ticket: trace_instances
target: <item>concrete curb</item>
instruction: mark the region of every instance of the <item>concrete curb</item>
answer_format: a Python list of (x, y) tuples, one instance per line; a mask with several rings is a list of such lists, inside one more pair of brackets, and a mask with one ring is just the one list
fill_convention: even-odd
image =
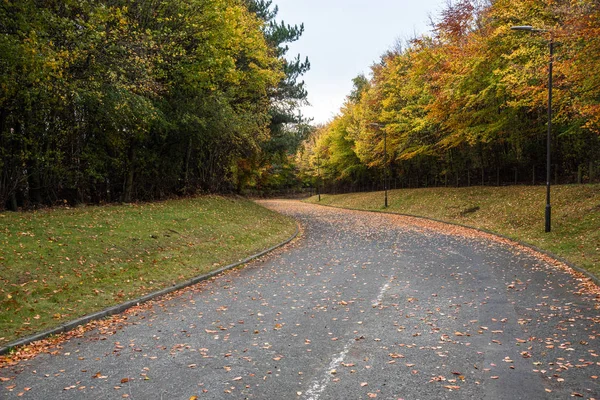
[(596, 285), (600, 287), (600, 278), (565, 259), (550, 252), (527, 243), (492, 231), (452, 222), (445, 221), (433, 218), (415, 215), (379, 210), (369, 210), (356, 208), (335, 206), (326, 204), (312, 203), (308, 203), (326, 207), (359, 211), (403, 216), (421, 219), (459, 227), (470, 229), (481, 232), (514, 242), (519, 245), (533, 250), (539, 253), (547, 256), (566, 265), (570, 268), (584, 275), (592, 280)]
[(296, 238), (301, 231), (297, 222), (296, 229), (293, 235), (284, 241), (269, 248), (235, 263), (225, 266), (217, 270), (193, 278), (169, 287), (117, 305), (109, 307), (101, 311), (83, 316), (52, 329), (36, 334), (19, 339), (5, 346), (0, 348), (0, 355), (8, 353), (14, 348), (27, 345), (33, 342), (45, 339), (50, 336), (59, 334), (70, 331), (79, 326), (117, 314), (121, 313), (128, 309), (178, 290), (194, 285), (200, 282), (211, 278), (231, 269), (236, 268), (275, 250), (287, 244)]

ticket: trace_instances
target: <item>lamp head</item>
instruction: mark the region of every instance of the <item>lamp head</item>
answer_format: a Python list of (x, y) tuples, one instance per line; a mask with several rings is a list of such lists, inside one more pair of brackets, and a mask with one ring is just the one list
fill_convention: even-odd
[(512, 25), (511, 30), (525, 31), (530, 32), (544, 33), (545, 32), (552, 32), (551, 30), (545, 29), (535, 28), (529, 25), (525, 25), (523, 26), (513, 26)]
[(532, 26), (526, 25), (524, 26), (513, 26), (510, 28), (511, 30), (528, 31), (534, 31), (534, 29)]

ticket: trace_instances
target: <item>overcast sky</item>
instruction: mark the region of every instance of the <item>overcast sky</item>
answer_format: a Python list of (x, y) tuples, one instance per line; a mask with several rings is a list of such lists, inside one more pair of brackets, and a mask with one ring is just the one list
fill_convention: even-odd
[(430, 16), (436, 17), (448, 0), (273, 0), (279, 7), (278, 20), (283, 20), (291, 25), (304, 23), (305, 31), (300, 40), (290, 45), (289, 57), (300, 53), (303, 58), (308, 56), (312, 68), (303, 78), (307, 85), (308, 99), (312, 106), (303, 108), (303, 114), (314, 119), (314, 123), (325, 123), (337, 114), (345, 98), (352, 89), (352, 79), (361, 73), (368, 75), (372, 64), (378, 61), (381, 55), (396, 43), (430, 31)]

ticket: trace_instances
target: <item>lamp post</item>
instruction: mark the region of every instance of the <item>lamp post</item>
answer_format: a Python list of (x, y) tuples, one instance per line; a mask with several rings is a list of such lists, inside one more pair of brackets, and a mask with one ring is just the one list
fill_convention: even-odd
[(545, 233), (551, 232), (551, 208), (550, 199), (551, 155), (551, 143), (552, 121), (552, 89), (553, 85), (552, 81), (553, 71), (554, 43), (554, 37), (552, 31), (531, 27), (533, 26), (512, 26), (511, 30), (525, 31), (535, 33), (550, 33), (550, 38), (548, 43), (550, 56), (549, 60), (548, 77), (548, 104), (547, 108), (548, 120), (546, 147), (546, 196), (545, 221)]
[(388, 198), (387, 177), (387, 171), (388, 167), (387, 156), (387, 133), (385, 129), (381, 129), (386, 126), (383, 124), (373, 122), (368, 124), (370, 126), (374, 126), (383, 131), (384, 135), (384, 208), (388, 208)]
[(318, 153), (317, 154), (317, 190), (318, 200), (320, 203), (321, 199), (321, 195), (319, 187), (320, 181), (320, 157)]

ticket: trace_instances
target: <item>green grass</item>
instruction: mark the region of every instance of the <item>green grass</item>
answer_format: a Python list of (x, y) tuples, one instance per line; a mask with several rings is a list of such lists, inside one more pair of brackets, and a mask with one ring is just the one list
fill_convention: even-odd
[[(449, 188), (404, 189), (390, 191), (387, 211), (426, 217), (488, 230), (525, 242), (558, 255), (600, 277), (600, 185), (569, 185), (553, 186), (551, 194), (552, 214), (552, 232), (544, 233), (545, 187), (535, 186)], [(321, 195), (321, 204), (349, 208), (372, 210), (383, 210), (383, 192), (372, 192), (341, 195)], [(307, 201), (317, 203), (317, 197), (312, 197)]]
[(295, 222), (245, 199), (210, 196), (148, 204), (54, 209), (20, 213), (0, 213), (0, 345), (23, 336), (48, 329), (75, 318), (140, 296), (235, 262), (290, 237), (295, 230)]

